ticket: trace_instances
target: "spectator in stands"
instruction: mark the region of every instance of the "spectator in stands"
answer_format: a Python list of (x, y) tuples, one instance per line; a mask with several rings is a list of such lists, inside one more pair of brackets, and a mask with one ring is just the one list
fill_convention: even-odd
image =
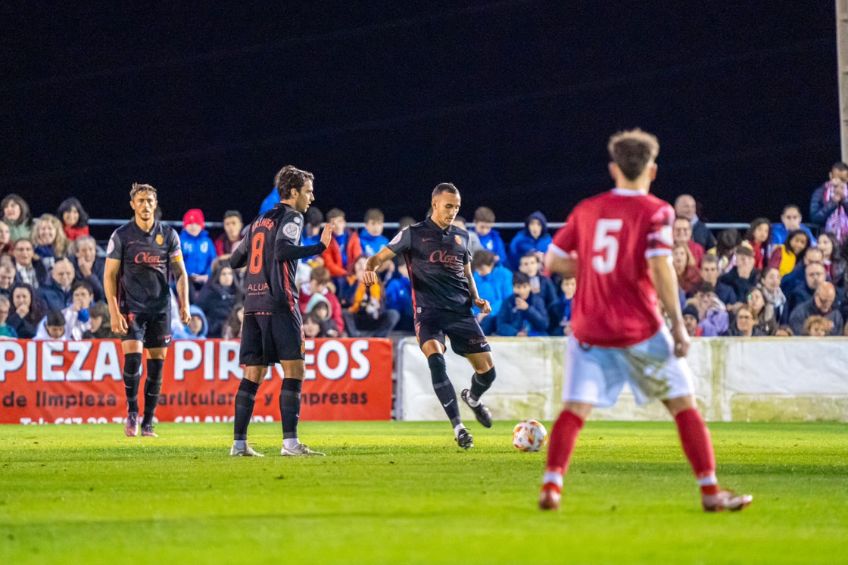
[(83, 339), (112, 339), (119, 337), (111, 332), (110, 323), (110, 316), (108, 307), (105, 302), (95, 302), (89, 309), (91, 321), (90, 329), (83, 334)]
[(244, 311), (243, 305), (239, 304), (231, 312), (224, 326), (222, 333), (222, 339), (240, 339), (241, 335)]
[(510, 244), (509, 249), (510, 264), (513, 269), (518, 270), (520, 261), (530, 252), (536, 253), (539, 257), (540, 263), (552, 240), (551, 236), (548, 232), (547, 220), (544, 214), (540, 211), (535, 211), (528, 216), (525, 220), (525, 227), (514, 236)]
[(215, 247), (205, 228), (205, 219), (203, 213), (200, 209), (189, 209), (183, 217), (183, 229), (180, 235), (182, 253), (187, 273), (197, 291), (207, 282), (212, 271), (212, 264), (216, 257)]
[(34, 289), (31, 285), (24, 283), (18, 283), (13, 287), (12, 294), (12, 306), (14, 310), (10, 315), (7, 323), (17, 334), (20, 339), (30, 339), (34, 337), (39, 323), (44, 315), (44, 308)]
[(66, 256), (68, 249), (68, 241), (63, 230), (61, 222), (57, 217), (50, 214), (44, 214), (34, 222), (32, 240), (34, 247), (34, 252), (49, 271), (57, 260)]
[(546, 311), (558, 299), (556, 288), (550, 278), (541, 273), (542, 266), (539, 254), (533, 250), (529, 250), (520, 260), (518, 270), (523, 273), (529, 278), (531, 286), (531, 292), (535, 295), (541, 296)]
[(206, 339), (208, 330), (208, 324), (207, 319), (203, 311), (199, 306), (192, 304), (190, 310), (191, 317), (189, 323), (184, 326), (181, 332), (175, 333), (174, 338), (179, 339), (202, 340)]
[(348, 299), (350, 305), (343, 315), (347, 333), (352, 337), (386, 337), (399, 321), (399, 314), (393, 310), (386, 310), (384, 301), (385, 293), (382, 283), (366, 286), (362, 279), (365, 271), (366, 257), (359, 257), (354, 262), (354, 279), (350, 281)]
[(773, 306), (765, 300), (765, 296), (761, 287), (757, 286), (752, 289), (748, 296), (747, 306), (753, 316), (755, 327), (761, 331), (761, 335), (774, 335), (777, 329), (778, 323)]
[(520, 271), (513, 274), (513, 293), (503, 304), (497, 317), (497, 334), (503, 336), (547, 336), (548, 316), (543, 301), (540, 295), (532, 293), (529, 277)]
[(37, 289), (37, 293), (46, 306), (47, 310), (62, 310), (71, 304), (72, 298), (72, 288), (74, 281), (74, 271), (73, 266), (69, 260), (65, 259), (60, 259), (54, 266), (51, 275), (51, 279)]
[(226, 210), (223, 216), (223, 232), (214, 240), (215, 251), (218, 256), (229, 256), (233, 248), (241, 239), (241, 233), (244, 226), (241, 213), (237, 210)]
[(821, 263), (823, 266), (823, 252), (816, 247), (810, 247), (804, 254), (803, 260), (796, 264), (795, 268), (781, 279), (781, 288), (788, 297), (793, 290), (804, 283), (806, 267), (813, 263)]
[(326, 337), (322, 332), (321, 321), (315, 313), (311, 313), (304, 316), (302, 325), (304, 337), (310, 339)]
[(768, 247), (770, 239), (770, 221), (766, 218), (761, 217), (753, 220), (745, 234), (743, 239), (749, 243), (754, 253), (755, 265), (755, 269), (760, 271), (764, 268), (768, 261)]
[(688, 295), (695, 291), (702, 281), (695, 257), (693, 255), (689, 246), (684, 242), (678, 242), (674, 244), (672, 252), (672, 262), (677, 276), (679, 288)]
[(832, 166), (829, 176), (829, 180), (815, 190), (811, 198), (810, 209), (810, 221), (814, 224), (835, 235), (836, 239), (841, 243), (848, 239), (848, 165), (839, 161)]
[(399, 321), (395, 328), (396, 330), (401, 331), (410, 332), (414, 331), (414, 322), (411, 281), (409, 277), (406, 261), (400, 260), (393, 275), (386, 284), (386, 309), (398, 312), (399, 317)]
[(682, 311), (684, 325), (689, 336), (696, 337), (701, 335), (701, 330), (699, 326), (698, 311), (695, 306), (691, 304), (687, 304)]
[(4, 222), (0, 220), (0, 255), (5, 254), (11, 254), (13, 247), (13, 242), (11, 238), (11, 232), (8, 225)]
[(47, 315), (38, 326), (36, 334), (32, 339), (39, 340), (47, 340), (66, 341), (70, 338), (66, 334), (65, 318), (61, 310), (50, 310)]
[(776, 319), (782, 324), (787, 324), (790, 311), (786, 306), (787, 300), (780, 287), (781, 280), (778, 269), (774, 267), (766, 267), (761, 276), (760, 288), (767, 303), (773, 308)]
[(756, 285), (758, 281), (759, 272), (754, 269), (754, 258), (752, 249), (745, 242), (736, 249), (736, 266), (731, 269), (728, 273), (722, 276), (719, 280), (730, 287), (734, 290), (734, 298), (733, 302), (726, 304), (729, 311), (734, 311), (747, 302), (747, 297), (750, 292)]
[(333, 227), (333, 238), (328, 247), (322, 255), (325, 267), (329, 270), (332, 277), (338, 278), (348, 275), (349, 268), (362, 253), (361, 243), (356, 231), (346, 229), (345, 213), (336, 207), (327, 212), (326, 219)]
[(491, 307), (491, 312), (487, 314), (482, 313), (474, 306), (473, 311), (485, 335), (492, 335), (496, 330), (497, 315), (505, 300), (512, 294), (511, 275), (509, 277), (510, 283), (507, 287), (503, 285), (503, 279), (500, 274), (494, 272), (498, 267), (494, 254), (483, 249), (476, 252), (471, 258), (472, 274), (480, 297), (488, 301)]
[(840, 312), (834, 308), (836, 296), (836, 290), (832, 283), (828, 282), (824, 282), (818, 286), (812, 299), (797, 306), (792, 312), (790, 316), (789, 324), (794, 334), (799, 335), (803, 333), (803, 329), (804, 321), (809, 317), (815, 315), (822, 316), (833, 322), (833, 328), (830, 335), (840, 335), (843, 324), (843, 319)]
[(0, 295), (10, 299), (12, 290), (15, 280), (15, 270), (13, 266), (7, 265), (0, 265)]
[(343, 337), (343, 333), (340, 328), (332, 318), (330, 312), (330, 305), (328, 299), (323, 295), (315, 294), (307, 305), (307, 315), (314, 315), (319, 322), (321, 327), (321, 333), (322, 337)]
[(474, 231), (477, 235), (483, 248), (494, 254), (501, 265), (508, 266), (509, 262), (505, 246), (499, 232), (491, 226), (495, 221), (495, 214), (489, 207), (480, 207), (475, 211), (474, 218)]
[(562, 278), (560, 285), (562, 295), (548, 308), (549, 322), (549, 335), (556, 336), (567, 336), (571, 335), (571, 328), (572, 308), (573, 298), (577, 288), (576, 277)]
[(802, 230), (794, 230), (786, 238), (786, 243), (780, 242), (773, 250), (768, 264), (769, 266), (778, 268), (779, 272), (782, 277), (790, 273), (795, 268), (796, 264), (800, 264), (806, 251), (810, 246), (811, 239), (809, 235)]
[(383, 211), (373, 208), (366, 211), (364, 218), (364, 227), (359, 234), (360, 244), (362, 248), (362, 253), (366, 258), (374, 255), (381, 249), (388, 244), (388, 239), (383, 235), (384, 227), (384, 216)]
[(95, 301), (105, 300), (102, 284), (104, 274), (105, 264), (105, 259), (97, 256), (97, 249), (96, 242), (92, 236), (79, 236), (71, 245), (69, 249), (72, 263), (75, 271), (75, 278), (78, 280), (84, 280), (91, 284), (94, 294)]
[(57, 217), (61, 219), (63, 231), (68, 241), (72, 242), (82, 236), (89, 236), (89, 227), (88, 225), (89, 217), (78, 199), (73, 196), (64, 200), (57, 209)]
[(15, 265), (17, 282), (19, 282), (30, 285), (34, 288), (38, 288), (48, 280), (47, 270), (41, 261), (34, 256), (34, 247), (29, 239), (20, 239), (15, 242), (13, 254)]
[[(732, 303), (735, 297), (735, 293), (734, 289), (719, 281), (719, 277), (718, 258), (714, 255), (708, 254), (703, 257), (700, 272), (702, 283), (706, 283), (712, 286), (713, 291), (724, 304)], [(687, 294), (688, 297), (694, 296), (694, 291)]]
[(17, 194), (11, 193), (4, 197), (0, 203), (0, 219), (10, 228), (10, 233), (11, 241), (14, 242), (20, 239), (29, 239), (31, 236), (31, 217), (29, 205), (22, 197)]
[(741, 239), (737, 230), (733, 229), (727, 229), (721, 231), (718, 236), (714, 252), (718, 260), (718, 265), (719, 273), (723, 275), (730, 271), (735, 265), (736, 258), (735, 256), (736, 248), (741, 244)]
[(689, 218), (679, 217), (674, 220), (672, 231), (674, 244), (682, 244), (688, 247), (694, 259), (696, 267), (700, 267), (705, 251), (704, 247), (700, 244), (692, 240), (692, 232), (691, 223)]
[(677, 218), (685, 218), (689, 220), (691, 225), (692, 233), (691, 239), (702, 246), (706, 250), (712, 249), (716, 244), (716, 240), (707, 226), (698, 218), (696, 201), (690, 194), (684, 194), (677, 197), (674, 207)]
[(726, 305), (717, 297), (712, 286), (705, 282), (692, 299), (687, 300), (687, 305), (692, 304), (698, 309), (699, 325), (699, 335), (706, 337), (712, 337), (723, 335), (727, 332), (729, 324), (729, 319)]
[[(466, 224), (466, 221), (464, 217), (457, 215), (452, 224), (468, 232), (469, 239), (468, 248), (469, 253), (472, 257), (479, 251), (485, 250), (477, 234), (473, 230), (469, 230)], [(402, 230), (403, 225), (400, 221), (399, 224)], [(412, 223), (414, 223), (413, 219)]]
[(331, 289), (332, 282), (329, 271), (325, 268), (320, 266), (312, 269), (308, 283), (301, 287), (299, 297), (299, 305), (302, 313), (307, 313), (307, 306), (314, 295), (320, 295), (326, 298), (330, 312), (330, 316), (339, 329), (344, 328), (343, 309), (338, 299)]
[(221, 337), (223, 328), (230, 313), (235, 305), (243, 300), (243, 294), (240, 286), (236, 284), (234, 272), (227, 262), (220, 262), (208, 282), (204, 285), (199, 294), (196, 303), (205, 312), (208, 328), (207, 337), (214, 338)]
[(832, 321), (821, 316), (813, 315), (807, 318), (804, 322), (803, 331), (802, 335), (814, 337), (826, 337), (833, 334), (834, 325)]
[(820, 285), (826, 281), (826, 276), (824, 268), (820, 262), (807, 264), (804, 269), (804, 278), (802, 283), (795, 286), (792, 291), (788, 293), (787, 300), (787, 308), (791, 314), (801, 304), (811, 299)]
[(781, 223), (773, 224), (771, 230), (771, 243), (772, 247), (783, 244), (788, 240), (793, 232), (800, 230), (804, 232), (808, 238), (808, 245), (815, 245), (816, 240), (809, 227), (801, 223), (802, 219), (800, 208), (794, 204), (790, 204), (785, 206), (781, 215)]
[(93, 290), (90, 284), (84, 281), (78, 281), (73, 284), (72, 291), (72, 301), (70, 305), (61, 311), (65, 319), (65, 335), (66, 339), (77, 341), (84, 339), (85, 334), (92, 329), (90, 308), (93, 302)]
[[(305, 225), (302, 232), (301, 245), (306, 246), (317, 244), (320, 240), (321, 227), (324, 221), (324, 216), (320, 209), (311, 205), (304, 215), (304, 221)], [(312, 256), (301, 261), (301, 263), (308, 263), (311, 268), (324, 265), (322, 256)]]
[(839, 243), (834, 235), (828, 232), (823, 232), (818, 237), (817, 248), (822, 252), (822, 262), (825, 268), (828, 278), (837, 285), (841, 285), (845, 274), (846, 266), (845, 260), (841, 255)]
[(748, 305), (741, 305), (735, 314), (733, 323), (729, 329), (727, 335), (733, 337), (748, 337), (765, 335), (761, 329), (755, 325), (755, 318)]
[(18, 337), (16, 331), (7, 324), (11, 309), (11, 302), (8, 297), (4, 295), (0, 295), (0, 339), (13, 339)]

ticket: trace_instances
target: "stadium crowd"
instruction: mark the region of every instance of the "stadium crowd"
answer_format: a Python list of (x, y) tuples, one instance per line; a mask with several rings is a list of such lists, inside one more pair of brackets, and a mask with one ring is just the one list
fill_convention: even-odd
[[(688, 193), (676, 197), (672, 260), (680, 285), (680, 297), (687, 329), (692, 336), (813, 336), (848, 335), (848, 284), (848, 164), (834, 163), (825, 182), (810, 194), (808, 223), (804, 223), (800, 205), (786, 205), (777, 223), (767, 218), (754, 218), (745, 232), (729, 228), (714, 234), (699, 216), (697, 201)], [(75, 340), (112, 337), (103, 288), (105, 253), (89, 232), (88, 215), (79, 199), (71, 197), (60, 203), (55, 214), (44, 213), (34, 219), (29, 203), (18, 194), (7, 194), (0, 202), (0, 338)], [(384, 214), (378, 209), (367, 210), (361, 231), (347, 227), (345, 212), (335, 207), (325, 214), (313, 206), (306, 212), (303, 244), (318, 243), (321, 224), (331, 223), (335, 236), (324, 253), (301, 261), (297, 275), (304, 332), (307, 337), (380, 336), (413, 332), (413, 307), (410, 276), (402, 259), (383, 268), (379, 285), (366, 286), (362, 280), (366, 260), (390, 241), (384, 234)], [(543, 256), (552, 240), (545, 215), (538, 210), (526, 218), (524, 227), (507, 243), (494, 225), (496, 216), (489, 207), (478, 207), (470, 224), (458, 216), (458, 225), (469, 230), (472, 269), (479, 292), (493, 306), (490, 314), (476, 313), (486, 335), (519, 336), (558, 336), (570, 334), (571, 302), (577, 288), (576, 279), (555, 280), (543, 272)], [(237, 210), (224, 213), (223, 230), (214, 240), (206, 229), (203, 210), (191, 209), (184, 213), (180, 238), (186, 268), (191, 280), (191, 322), (181, 325), (173, 298), (172, 335), (177, 339), (240, 338), (242, 315), (241, 272), (230, 267), (228, 258), (241, 233), (245, 220)], [(276, 204), (274, 192), (263, 203), (261, 212)], [(400, 229), (416, 221), (411, 217), (401, 218)]]

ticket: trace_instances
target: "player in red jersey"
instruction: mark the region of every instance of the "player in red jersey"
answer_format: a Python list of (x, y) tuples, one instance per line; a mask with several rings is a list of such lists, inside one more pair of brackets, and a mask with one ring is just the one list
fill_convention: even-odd
[[(609, 170), (617, 188), (579, 203), (555, 238), (546, 255), (546, 268), (567, 277), (578, 276), (572, 321), (573, 336), (569, 336), (563, 408), (551, 431), (547, 462), (539, 503), (541, 510), (559, 509), (563, 478), (580, 429), (594, 406), (612, 407), (626, 381), (640, 404), (654, 398), (660, 398), (676, 421), (683, 449), (695, 473), (701, 491), (703, 508), (707, 511), (740, 510), (750, 504), (752, 497), (720, 489), (716, 479), (714, 455), (710, 435), (696, 407), (690, 370), (684, 359), (690, 345), (680, 309), (676, 276), (671, 263), (673, 209), (669, 204), (649, 194), (650, 184), (656, 178), (659, 147), (656, 137), (638, 129), (614, 134), (609, 141)], [(671, 332), (666, 328), (658, 308), (658, 300), (672, 322)]]

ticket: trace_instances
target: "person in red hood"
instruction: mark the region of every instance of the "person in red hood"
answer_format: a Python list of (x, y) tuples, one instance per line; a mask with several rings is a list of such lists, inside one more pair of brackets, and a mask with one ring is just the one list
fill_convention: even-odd
[(310, 279), (308, 284), (302, 286), (299, 298), (299, 306), (302, 313), (306, 314), (308, 305), (314, 295), (319, 294), (325, 297), (329, 303), (330, 307), (330, 317), (336, 324), (337, 328), (344, 329), (344, 321), (342, 315), (342, 307), (337, 297), (329, 288), (331, 277), (327, 268), (318, 266), (312, 269), (310, 275)]
[(358, 234), (353, 230), (348, 230), (346, 226), (345, 213), (336, 207), (326, 213), (326, 221), (333, 226), (333, 238), (322, 256), (325, 266), (333, 278), (342, 277), (348, 275), (348, 265), (352, 264), (362, 253), (362, 249)]

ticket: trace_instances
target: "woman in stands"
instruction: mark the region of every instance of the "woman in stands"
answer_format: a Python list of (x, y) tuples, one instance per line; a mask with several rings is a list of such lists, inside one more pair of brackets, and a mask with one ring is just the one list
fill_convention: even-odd
[(702, 280), (696, 261), (688, 245), (682, 243), (678, 243), (674, 245), (672, 252), (672, 261), (677, 277), (679, 286), (687, 296), (701, 285)]
[(66, 256), (68, 248), (68, 240), (65, 235), (61, 221), (57, 217), (50, 214), (44, 214), (36, 220), (33, 229), (33, 242), (35, 254), (39, 256), (42, 262), (50, 272), (56, 260)]
[(43, 306), (36, 296), (33, 287), (27, 284), (19, 283), (14, 286), (12, 290), (12, 313), (10, 313), (7, 323), (16, 333), (19, 338), (24, 339), (30, 339), (35, 336), (39, 323), (45, 314)]
[(822, 251), (823, 259), (823, 263), (826, 273), (831, 281), (836, 285), (842, 286), (846, 267), (845, 261), (841, 256), (836, 237), (831, 233), (825, 232), (820, 234), (817, 240), (817, 247)]
[(771, 237), (770, 228), (770, 221), (766, 218), (759, 217), (753, 220), (745, 234), (744, 239), (749, 242), (754, 252), (755, 268), (757, 271), (761, 271), (768, 261), (768, 243)]
[(208, 324), (208, 332), (207, 337), (214, 338), (221, 337), (229, 316), (235, 305), (243, 301), (243, 295), (240, 287), (236, 284), (233, 270), (227, 262), (221, 262), (214, 271), (211, 278), (200, 291), (196, 304), (204, 311)]
[(57, 216), (61, 219), (63, 230), (68, 240), (73, 241), (82, 236), (90, 235), (88, 223), (89, 217), (78, 199), (73, 196), (64, 200), (60, 205), (57, 212)]
[(771, 306), (776, 320), (785, 323), (788, 321), (789, 312), (786, 306), (787, 300), (780, 287), (781, 278), (778, 268), (774, 267), (766, 267), (761, 276), (760, 286), (759, 287), (767, 304)]
[(735, 229), (727, 229), (722, 231), (718, 234), (715, 252), (719, 262), (718, 266), (720, 275), (728, 273), (735, 265), (735, 252), (736, 248), (741, 242), (739, 232)]
[(17, 194), (12, 193), (4, 197), (0, 203), (0, 220), (7, 224), (11, 233), (11, 241), (13, 242), (23, 238), (29, 238), (31, 234), (32, 224), (29, 204), (22, 197)]
[(777, 329), (777, 321), (775, 317), (774, 307), (770, 303), (766, 301), (763, 291), (760, 287), (755, 287), (749, 293), (747, 299), (747, 306), (754, 318), (754, 326), (762, 331), (762, 335), (774, 335)]
[(803, 263), (803, 257), (810, 245), (810, 237), (801, 229), (792, 231), (788, 234), (786, 243), (778, 245), (772, 253), (767, 266), (778, 268), (781, 278), (793, 271), (796, 265)]

